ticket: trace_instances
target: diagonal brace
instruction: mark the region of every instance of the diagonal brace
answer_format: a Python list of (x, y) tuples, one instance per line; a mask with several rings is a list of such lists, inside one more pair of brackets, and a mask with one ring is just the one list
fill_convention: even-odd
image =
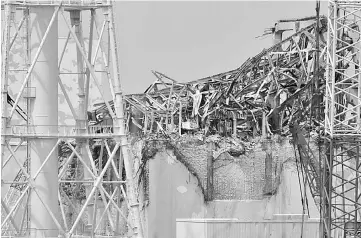
[(50, 31), (60, 9), (62, 4), (62, 0), (59, 5), (54, 12), (46, 31), (42, 39), (38, 49), (36, 53), (32, 63), (26, 76), (24, 80), (22, 86), (21, 84), (20, 90), (17, 96), (10, 113), (8, 121), (9, 120), (10, 121), (16, 109), (21, 97), (34, 68), (37, 61), (39, 57), (44, 44)]

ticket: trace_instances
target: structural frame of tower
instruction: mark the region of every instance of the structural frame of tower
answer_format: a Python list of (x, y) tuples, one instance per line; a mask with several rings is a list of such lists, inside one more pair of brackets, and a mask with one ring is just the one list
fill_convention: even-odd
[(360, 160), (361, 150), (361, 81), (360, 69), (361, 55), (361, 27), (360, 23), (361, 15), (361, 3), (357, 1), (349, 1), (329, 0), (328, 5), (327, 61), (325, 99), (325, 132), (327, 136), (326, 149), (326, 156), (323, 160), (323, 171), (321, 211), (322, 224), (321, 222), (321, 237), (360, 237), (361, 229), (361, 205), (360, 201), (361, 193), (361, 164)]
[[(105, 230), (108, 236), (119, 236), (122, 231), (119, 225), (122, 218), (130, 235), (136, 237), (143, 237), (136, 189), (133, 180), (133, 162), (124, 121), (124, 108), (121, 88), (117, 47), (115, 32), (113, 5), (112, 1), (95, 1), (91, 0), (75, 1), (55, 1), (2, 1), (1, 5), (3, 13), (1, 96), (2, 107), (1, 142), (1, 177), (3, 193), (8, 193), (1, 201), (2, 209), (1, 229), (3, 237), (75, 237), (80, 234), (94, 237), (105, 231), (100, 231), (100, 227), (110, 226)], [(108, 108), (111, 125), (91, 124), (88, 119), (88, 110), (92, 95), (90, 85), (95, 87)], [(75, 125), (58, 125), (58, 89), (60, 89), (71, 112)], [(103, 67), (102, 71), (106, 76), (113, 105), (109, 104), (95, 67), (96, 61), (102, 61)], [(76, 75), (77, 102), (71, 99), (62, 74)], [(83, 204), (75, 204), (64, 189), (64, 184), (74, 188), (72, 192), (78, 192), (83, 188), (85, 196)], [(61, 19), (66, 24), (67, 37), (61, 51), (58, 50), (58, 24)], [(3, 178), (4, 171), (10, 168), (10, 164), (16, 165), (19, 172), (13, 181)], [(12, 49), (14, 42), (20, 39), (23, 43), (23, 54), (20, 62)], [(89, 36), (85, 42), (82, 29), (83, 13), (89, 14)], [(70, 40), (76, 45), (75, 60), (65, 53)], [(73, 60), (76, 64), (76, 70), (64, 71), (60, 63)], [(13, 95), (9, 95), (9, 85), (15, 81), (20, 81), (21, 85)], [(95, 159), (90, 146), (95, 144), (100, 145), (101, 149), (99, 157)], [(74, 163), (82, 170), (70, 179), (65, 175), (75, 171), (69, 167)], [(61, 144), (70, 150), (64, 158), (60, 158), (58, 149)], [(20, 146), (26, 146), (25, 156), (17, 151)], [(18, 115), (23, 117), (25, 122), (19, 124)], [(98, 206), (103, 206), (100, 218), (96, 213), (100, 211)], [(111, 179), (104, 178), (110, 173), (114, 174)], [(108, 44), (104, 44), (105, 33), (108, 38)], [(69, 219), (69, 209), (74, 216)], [(19, 70), (14, 65), (24, 66)], [(101, 161), (105, 155), (107, 161)], [(123, 211), (129, 212), (129, 218)]]

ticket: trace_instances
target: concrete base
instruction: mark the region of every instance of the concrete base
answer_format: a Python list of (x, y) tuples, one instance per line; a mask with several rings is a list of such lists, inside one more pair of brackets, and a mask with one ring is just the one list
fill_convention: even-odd
[[(176, 224), (176, 238), (236, 238), (240, 237), (245, 238), (269, 238), (278, 237), (289, 238), (300, 237), (302, 226), (302, 220), (284, 221), (254, 221), (250, 222), (244, 221), (239, 221), (232, 219), (177, 219)], [(306, 221), (303, 225), (303, 237), (312, 238), (319, 238), (319, 221)]]

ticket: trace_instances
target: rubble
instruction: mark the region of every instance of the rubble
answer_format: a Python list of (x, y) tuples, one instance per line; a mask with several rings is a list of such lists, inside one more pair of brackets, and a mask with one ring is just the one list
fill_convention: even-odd
[[(214, 150), (214, 158), (218, 158), (223, 153), (230, 155), (238, 156), (247, 151), (247, 145), (255, 137), (269, 138), (273, 135), (279, 135), (290, 139), (299, 155), (299, 160), (306, 171), (313, 195), (318, 196), (319, 187), (317, 183), (319, 176), (319, 166), (315, 155), (309, 152), (309, 141), (322, 140), (318, 134), (322, 129), (322, 117), (318, 112), (325, 106), (319, 102), (325, 86), (324, 81), (325, 63), (322, 58), (326, 51), (326, 41), (323, 35), (326, 31), (326, 17), (320, 17), (319, 23), (319, 41), (316, 41), (316, 22), (302, 29), (298, 29), (298, 21), (303, 19), (294, 19), (296, 32), (287, 38), (247, 60), (237, 69), (185, 83), (178, 82), (162, 73), (152, 71), (157, 80), (146, 89), (143, 94), (124, 95), (127, 111), (126, 116), (128, 129), (132, 135), (154, 136), (161, 135), (168, 140), (175, 141), (176, 136), (189, 135), (199, 136), (200, 140), (209, 141), (222, 137), (223, 142), (222, 149)], [(94, 118), (104, 118), (93, 123), (99, 124), (104, 123), (104, 119), (108, 118), (109, 113), (105, 103), (93, 111)], [(319, 67), (315, 67), (317, 55)], [(276, 25), (274, 31), (282, 29)], [(108, 103), (113, 107), (112, 102)]]
[[(325, 64), (322, 60), (325, 49), (324, 37), (320, 37), (319, 50), (317, 54), (315, 34), (316, 23), (313, 23), (273, 46), (250, 58), (237, 69), (197, 80), (181, 83), (157, 71), (151, 71), (157, 79), (143, 94), (125, 95), (126, 124), (134, 149), (136, 143), (141, 143), (141, 152), (133, 151), (133, 155), (139, 154), (136, 176), (138, 177), (138, 188), (143, 187), (144, 205), (149, 206), (148, 161), (153, 158), (158, 152), (170, 150), (197, 180), (205, 201), (210, 200), (208, 192), (212, 188), (212, 197), (218, 199), (256, 199), (275, 194), (280, 181), (279, 177), (285, 162), (290, 160), (288, 156), (280, 158), (278, 144), (283, 145), (285, 140), (290, 142), (287, 146), (288, 155), (296, 157), (306, 173), (313, 197), (318, 205), (319, 177), (319, 164), (314, 151), (318, 149), (314, 142), (321, 141), (322, 119), (315, 109), (315, 105), (324, 90), (324, 83), (316, 85), (316, 78), (323, 82)], [(111, 122), (107, 105), (101, 104), (93, 111), (87, 114), (93, 124), (108, 126)], [(212, 155), (212, 171), (215, 181), (209, 184), (207, 157), (210, 150)], [(320, 36), (325, 32), (325, 18), (320, 18)], [(244, 180), (242, 189), (231, 182), (237, 179)], [(266, 167), (263, 157), (271, 156), (271, 167)], [(320, 67), (315, 69), (315, 56), (319, 54)], [(213, 149), (208, 148), (210, 143), (214, 144)], [(113, 101), (108, 104), (114, 109)], [(279, 141), (276, 147), (274, 141)], [(319, 108), (324, 107), (320, 103)], [(228, 176), (223, 176), (225, 172)]]

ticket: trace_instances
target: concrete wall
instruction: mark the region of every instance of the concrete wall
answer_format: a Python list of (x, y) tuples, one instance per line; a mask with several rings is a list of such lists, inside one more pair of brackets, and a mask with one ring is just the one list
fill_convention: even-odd
[[(277, 192), (274, 196), (267, 198), (268, 203), (266, 208), (269, 214), (302, 214), (303, 209), (301, 201), (301, 190), (304, 194), (303, 187), (303, 178), (300, 172), (301, 189), (299, 181), (298, 174), (295, 162), (291, 161), (287, 161), (284, 165), (283, 171), (280, 176), (280, 184)], [(319, 214), (318, 210), (310, 192), (309, 186), (307, 184), (306, 189), (306, 195), (308, 202), (308, 207), (310, 214), (310, 218), (318, 218)]]
[(171, 151), (166, 151), (158, 153), (150, 162), (149, 167), (150, 174), (149, 177), (150, 183), (149, 187), (150, 193), (150, 199), (148, 210), (148, 238), (175, 237), (176, 224), (175, 221), (176, 218), (189, 218), (204, 217), (205, 209), (206, 208), (201, 190), (195, 177), (190, 174), (186, 167), (176, 160)]
[[(274, 137), (269, 140), (263, 141), (259, 138), (253, 138), (251, 145), (247, 146), (247, 152), (237, 157), (233, 157), (226, 153), (224, 153), (214, 160), (214, 199), (219, 200), (258, 200), (263, 198), (263, 193), (273, 191), (278, 185), (279, 175), (282, 163), (290, 159), (294, 158), (294, 151), (293, 146), (289, 143), (288, 138), (280, 137)], [(196, 173), (201, 182), (203, 190), (207, 190), (206, 180), (207, 182), (207, 158), (208, 148), (206, 143), (190, 136), (182, 137), (177, 146), (182, 154), (182, 159), (187, 163), (190, 170)], [(268, 182), (266, 185), (266, 172), (265, 161), (270, 158), (272, 160), (268, 169)], [(228, 144), (225, 143), (219, 143), (218, 151)]]
[(177, 230), (176, 233), (176, 238), (240, 238), (238, 237), (247, 238), (289, 238), (300, 237), (301, 233), (303, 233), (303, 237), (312, 238), (319, 238), (319, 221), (307, 221), (302, 224), (302, 220), (292, 221), (255, 221), (251, 222), (241, 221), (236, 221), (229, 219), (178, 219), (176, 225)]
[[(285, 217), (278, 214), (293, 214), (286, 219), (300, 218), (303, 210), (300, 193), (297, 172), (295, 163), (291, 161), (286, 162), (281, 173), (280, 183), (276, 195), (270, 196), (256, 195), (262, 199), (254, 200), (216, 200), (206, 203), (197, 179), (182, 163), (178, 161), (171, 150), (165, 150), (157, 153), (155, 157), (149, 161), (149, 205), (147, 209), (148, 213), (148, 238), (176, 237), (178, 224), (176, 224), (176, 219), (203, 218), (232, 218), (250, 222), (259, 221), (268, 221)], [(318, 212), (313, 200), (307, 188), (308, 199), (311, 218), (318, 218)], [(224, 172), (223, 175), (225, 180), (231, 180), (234, 175)], [(242, 187), (245, 181), (232, 181)], [(242, 176), (248, 172), (243, 172), (243, 166), (238, 167)], [(277, 225), (266, 229), (276, 229)], [(200, 153), (199, 150), (195, 150), (195, 153)], [(245, 194), (246, 190), (240, 190)], [(234, 191), (235, 194), (240, 191)]]
[[(280, 182), (277, 193), (273, 196), (262, 196), (262, 189), (254, 189), (261, 194), (254, 193), (253, 197), (261, 199), (247, 200), (241, 199), (223, 200), (217, 199), (205, 204), (203, 193), (197, 178), (179, 161), (171, 150), (164, 150), (157, 153), (149, 162), (149, 204), (143, 213), (149, 215), (145, 222), (145, 228), (150, 238), (176, 237), (176, 220), (194, 218), (235, 218), (244, 221), (260, 221), (274, 219), (274, 214), (302, 214), (302, 207), (296, 167), (292, 159), (283, 164), (283, 171), (280, 176)], [(245, 175), (252, 175), (250, 168), (256, 169), (260, 175), (254, 176), (255, 180), (259, 179), (258, 183), (263, 178), (264, 166), (264, 158), (265, 154), (262, 150), (261, 145), (256, 145), (257, 150), (252, 151), (237, 161), (228, 164), (217, 170), (216, 176), (223, 177), (223, 181), (228, 181), (231, 185), (224, 183), (224, 187), (219, 187), (215, 192), (220, 194), (222, 190), (231, 197), (235, 194), (241, 197), (246, 197), (244, 188), (247, 181), (251, 184), (256, 184), (257, 181), (244, 180)], [(187, 162), (198, 169), (199, 174), (203, 171), (206, 180), (205, 164), (202, 162), (206, 160), (205, 146), (198, 147), (197, 144), (189, 144), (188, 148), (183, 145), (182, 149), (187, 152)], [(3, 173), (3, 179), (13, 180), (18, 171), (18, 167), (12, 159), (11, 163)], [(308, 190), (310, 214), (312, 218), (318, 218), (318, 211)], [(282, 154), (281, 149), (273, 149), (274, 161), (288, 157), (292, 151), (288, 151), (287, 157)], [(19, 155), (21, 161), (25, 160), (24, 146), (22, 146)], [(2, 197), (5, 195), (8, 187), (4, 184)], [(257, 164), (251, 161), (258, 160)]]

